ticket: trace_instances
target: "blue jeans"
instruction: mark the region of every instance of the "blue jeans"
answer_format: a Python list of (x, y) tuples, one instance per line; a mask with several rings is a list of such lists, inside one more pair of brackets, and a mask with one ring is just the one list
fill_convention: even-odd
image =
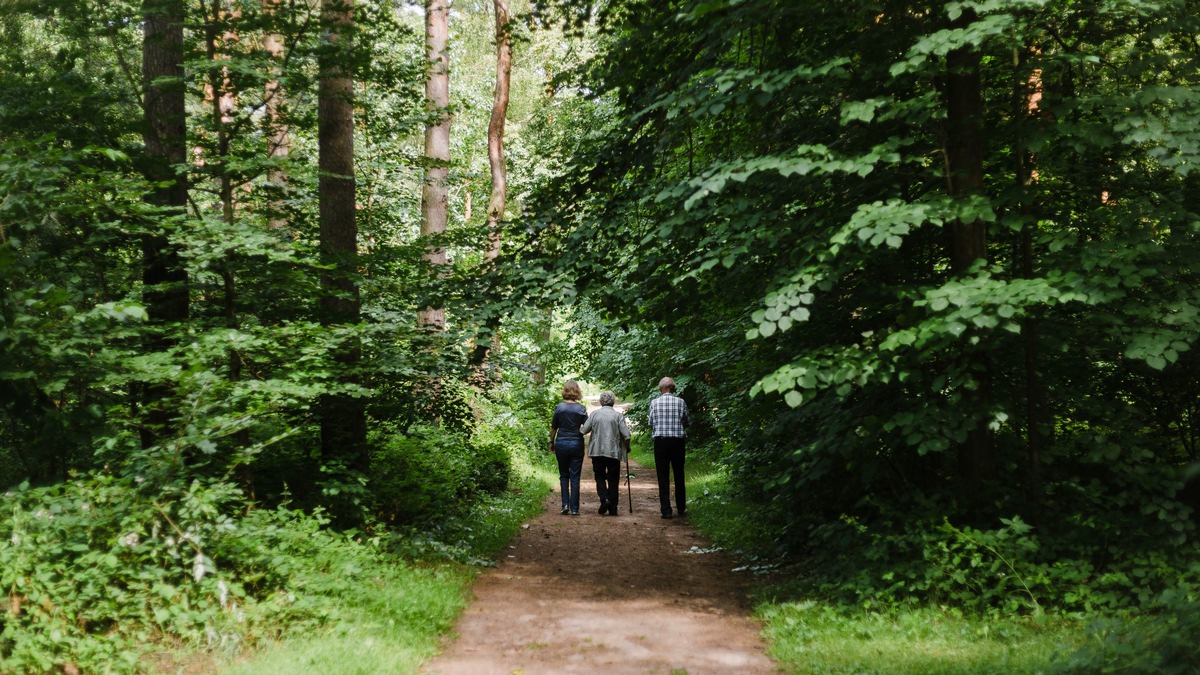
[(584, 444), (582, 439), (565, 438), (558, 438), (555, 442), (555, 453), (559, 470), (562, 506), (573, 513), (578, 513), (580, 506), (580, 478), (584, 457)]

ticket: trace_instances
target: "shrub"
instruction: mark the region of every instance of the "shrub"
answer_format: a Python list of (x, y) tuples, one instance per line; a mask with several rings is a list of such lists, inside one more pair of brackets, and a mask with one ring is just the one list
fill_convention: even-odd
[[(1200, 643), (1200, 606), (1195, 585), (1181, 584), (1162, 593), (1154, 604), (1151, 616), (1126, 623), (1117, 619), (1105, 619), (1095, 622), (1089, 630), (1090, 642), (1070, 656), (1059, 668), (1060, 673), (1158, 673), (1166, 675), (1181, 675), (1200, 672), (1200, 654), (1195, 646)], [(1200, 576), (1200, 566), (1193, 566), (1193, 576)]]
[[(324, 512), (305, 513), (284, 508), (246, 511), (246, 499), (232, 483), (218, 481), (152, 486), (141, 480), (95, 473), (47, 488), (20, 487), (5, 494), (4, 518), (0, 522), (0, 583), (7, 592), (6, 607), (0, 614), (0, 673), (81, 671), (130, 674), (170, 660), (170, 651), (206, 652), (228, 658), (283, 634), (353, 624), (365, 613), (390, 626), (422, 627), (419, 632), (445, 628), (461, 606), (456, 580), (438, 580), (439, 571), (408, 566), (383, 553), (375, 543), (330, 530)], [(427, 594), (422, 588), (443, 585), (450, 589)], [(391, 593), (380, 601), (382, 586)]]
[(507, 446), (502, 439), (483, 438), (477, 437), (473, 438), (470, 444), (474, 452), (470, 460), (470, 473), (472, 481), (479, 490), (487, 494), (498, 494), (508, 487), (512, 466), (512, 460)]
[(8, 592), (8, 606), (0, 636), (0, 672), (42, 672), (57, 668), (107, 672), (133, 672), (149, 642), (171, 639), (213, 649), (238, 647), (247, 631), (245, 593), (231, 562), (228, 569), (218, 569), (217, 543), (237, 529), (228, 512), (241, 494), (230, 483), (194, 481), (186, 486), (151, 487), (143, 481), (96, 474), (46, 488), (22, 486), (6, 494), (6, 519), (0, 527), (0, 583)]
[(471, 445), (466, 437), (432, 427), (415, 425), (405, 434), (393, 434), (375, 445), (371, 458), (371, 475), (368, 485), (381, 515), (386, 520), (407, 524), (421, 524), (458, 511), (468, 503), (476, 488)]

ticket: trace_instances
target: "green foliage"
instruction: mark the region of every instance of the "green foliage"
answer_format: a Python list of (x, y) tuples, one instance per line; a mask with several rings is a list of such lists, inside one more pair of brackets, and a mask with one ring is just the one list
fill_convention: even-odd
[[(643, 399), (661, 374), (675, 375), (702, 424), (694, 441), (729, 471), (732, 494), (772, 527), (753, 555), (807, 563), (796, 571), (808, 592), (889, 606), (927, 599), (974, 612), (1121, 611), (1144, 604), (1188, 575), (1179, 568), (1195, 552), (1196, 517), (1179, 475), (1196, 456), (1200, 297), (1195, 283), (1200, 205), (1193, 162), (1197, 72), (1190, 44), (1198, 16), (1184, 3), (1118, 3), (1095, 7), (1053, 0), (956, 3), (793, 3), (778, 1), (645, 3), (630, 0), (608, 8), (596, 58), (564, 79), (583, 86), (561, 109), (567, 123), (588, 119), (587, 130), (558, 140), (567, 164), (535, 192), (518, 261), (540, 261), (547, 282), (570, 278), (580, 326), (596, 347), (589, 379), (616, 383)], [(978, 74), (969, 94), (983, 104), (978, 133), (951, 116), (955, 78)], [(981, 185), (968, 195), (954, 188), (950, 155), (967, 146), (978, 148)], [(978, 228), (983, 248), (962, 262), (950, 242), (962, 228)], [(978, 57), (978, 73), (954, 70), (964, 56)]]
[(932, 673), (947, 674), (1048, 672), (1064, 650), (1081, 639), (1079, 628), (1072, 622), (1037, 622), (1007, 618), (976, 618), (937, 608), (882, 611), (863, 609), (844, 609), (809, 601), (760, 606), (758, 612), (764, 623), (772, 655), (798, 673)]
[(372, 453), (371, 462), (373, 475), (370, 487), (380, 512), (385, 519), (405, 524), (438, 517), (442, 513), (457, 511), (466, 504), (475, 488), (473, 480), (473, 458), (466, 438), (434, 427), (412, 427), (404, 434), (397, 434), (382, 440)]
[(471, 449), (472, 466), (471, 481), (484, 494), (497, 494), (507, 489), (512, 469), (509, 445), (502, 439), (488, 439), (476, 437), (473, 441)]
[(1097, 621), (1090, 627), (1087, 640), (1079, 650), (1069, 656), (1054, 672), (1075, 673), (1135, 673), (1182, 674), (1196, 672), (1200, 665), (1195, 646), (1200, 636), (1200, 611), (1194, 582), (1165, 590), (1154, 602), (1149, 616), (1128, 620), (1114, 618)]
[[(757, 503), (738, 496), (727, 472), (706, 462), (689, 463), (689, 518), (720, 548), (735, 553), (742, 564), (733, 571), (753, 577), (751, 587), (770, 653), (790, 672), (841, 673), (930, 673), (1051, 672), (1075, 646), (1086, 643), (1085, 621), (1061, 615), (1037, 613), (1022, 583), (1030, 583), (1041, 601), (1050, 601), (1063, 575), (1058, 573), (1053, 584), (1039, 585), (1034, 581), (1041, 573), (1031, 560), (1037, 541), (1028, 525), (1014, 520), (991, 532), (942, 524), (910, 537), (874, 536), (868, 546), (855, 539), (870, 535), (861, 524), (839, 520), (840, 530), (813, 544), (829, 554), (790, 560), (781, 557), (780, 535), (789, 525)], [(856, 576), (856, 581), (836, 590), (820, 585)], [(990, 608), (978, 599), (980, 594), (989, 595)], [(909, 559), (915, 549), (920, 560)], [(905, 585), (924, 587), (909, 591)]]
[(241, 502), (237, 488), (228, 483), (193, 483), (169, 488), (153, 487), (146, 480), (98, 474), (40, 489), (23, 486), (6, 495), (6, 516), (0, 552), (9, 607), (0, 641), (0, 662), (5, 670), (42, 672), (71, 664), (83, 670), (104, 669), (114, 672), (134, 672), (142, 655), (157, 642), (180, 640), (193, 648), (231, 653), (264, 634), (287, 603), (278, 603), (279, 594), (297, 582), (293, 575), (231, 551), (256, 549), (263, 534), (253, 519), (240, 522), (231, 515)]
[[(74, 666), (82, 671), (141, 672), (149, 659), (191, 658), (189, 652), (217, 661), (233, 659), (296, 634), (332, 636), (377, 632), (398, 646), (409, 669), (434, 650), (436, 635), (446, 629), (463, 605), (463, 575), (453, 570), (406, 564), (383, 552), (380, 541), (330, 532), (327, 518), (281, 508), (244, 511), (244, 497), (228, 482), (199, 483), (168, 489), (152, 488), (147, 481), (96, 474), (46, 488), (22, 487), (7, 494), (4, 526), (0, 530), (0, 578), (7, 595), (0, 649), (0, 668), (7, 672), (42, 672)], [(437, 530), (407, 531), (404, 547), (434, 559), (453, 549), (468, 561), (485, 562), (511, 537), (521, 522), (539, 508), (545, 487), (524, 477), (516, 494), (477, 499), (456, 518), (442, 517)]]

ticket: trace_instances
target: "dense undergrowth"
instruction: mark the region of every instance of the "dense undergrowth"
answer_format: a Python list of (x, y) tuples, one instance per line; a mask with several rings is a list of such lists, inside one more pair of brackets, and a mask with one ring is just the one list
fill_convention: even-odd
[[(755, 578), (755, 602), (774, 656), (796, 673), (1033, 673), (1192, 673), (1200, 666), (1194, 645), (1200, 641), (1200, 612), (1195, 581), (1200, 569), (1151, 550), (1127, 563), (1130, 574), (1087, 575), (1087, 565), (1039, 563), (1033, 528), (1016, 518), (988, 531), (933, 522), (923, 529), (913, 526), (908, 537), (869, 537), (860, 524), (846, 524), (863, 538), (827, 550), (788, 554), (779, 537), (780, 522), (762, 504), (739, 496), (726, 471), (702, 454), (688, 467), (693, 489), (692, 521), (724, 548), (735, 552), (744, 561), (738, 572)], [(1084, 603), (1081, 598), (1108, 597), (1107, 602)], [(1155, 571), (1136, 566), (1157, 563)]]
[(323, 509), (300, 509), (285, 500), (274, 507), (256, 502), (234, 478), (197, 476), (153, 482), (130, 465), (76, 475), (69, 481), (45, 487), (18, 486), (7, 491), (0, 535), (0, 579), (8, 605), (0, 616), (0, 672), (145, 672), (187, 667), (211, 670), (234, 666), (237, 672), (280, 672), (280, 668), (332, 672), (398, 672), (411, 670), (432, 653), (437, 639), (466, 603), (464, 588), (480, 565), (487, 564), (524, 521), (538, 510), (547, 487), (531, 447), (542, 434), (541, 420), (526, 422), (519, 410), (495, 416), (493, 407), (483, 410), (485, 420), (470, 435), (425, 427), (394, 434), (377, 443), (379, 473), (352, 483), (361, 487), (362, 522), (354, 528), (335, 527)]

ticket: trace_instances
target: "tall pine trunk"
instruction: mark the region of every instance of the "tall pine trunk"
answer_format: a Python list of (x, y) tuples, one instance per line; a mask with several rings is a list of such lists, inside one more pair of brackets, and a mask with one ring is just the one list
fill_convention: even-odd
[[(1041, 372), (1041, 355), (1039, 347), (1040, 318), (1034, 309), (1022, 325), (1023, 362), (1025, 381), (1027, 474), (1027, 498), (1030, 513), (1036, 518), (1039, 513), (1042, 500), (1042, 453), (1051, 440), (1050, 435), (1052, 428), (1049, 396), (1046, 384)], [(1033, 235), (1037, 228), (1036, 211), (1033, 204), (1032, 187), (1037, 182), (1037, 168), (1036, 159), (1026, 146), (1024, 129), (1041, 125), (1042, 115), (1040, 105), (1043, 93), (1041, 70), (1036, 68), (1024, 80), (1019, 79), (1016, 88), (1018, 105), (1015, 155), (1017, 160), (1017, 178), (1021, 193), (1021, 210), (1024, 220), (1020, 236), (1018, 257), (1021, 262), (1021, 276), (1032, 279), (1035, 275), (1035, 257), (1033, 243)], [(1035, 58), (1039, 52), (1035, 49), (1030, 52)], [(1024, 62), (1018, 58), (1017, 66)]]
[[(147, 179), (158, 185), (148, 197), (150, 202), (164, 209), (164, 214), (183, 214), (187, 203), (187, 184), (185, 175), (176, 171), (186, 160), (186, 132), (183, 39), (184, 4), (182, 0), (145, 0), (143, 7), (144, 30), (143, 53), (144, 118), (143, 139), (145, 150), (144, 172)], [(172, 244), (162, 229), (142, 236), (142, 266), (143, 300), (151, 325), (147, 348), (159, 350), (170, 347), (169, 325), (187, 320), (189, 313), (188, 275), (177, 247)], [(153, 444), (165, 434), (171, 418), (170, 412), (162, 407), (168, 392), (164, 385), (152, 385), (145, 388), (141, 402), (146, 408), (147, 422), (142, 431), (143, 445)]]
[[(285, 96), (282, 85), (278, 79), (269, 79), (265, 88), (265, 96), (266, 128), (269, 136), (268, 145), (268, 157), (281, 162), (289, 156), (291, 146), (289, 129), (281, 114)], [(262, 0), (263, 13), (269, 17), (271, 25), (263, 40), (263, 47), (270, 57), (273, 69), (282, 62), (284, 55), (284, 47), (283, 36), (274, 30), (274, 26), (279, 10), (280, 0)], [(288, 178), (285, 168), (274, 163), (267, 171), (267, 180), (276, 191), (283, 192), (286, 188)], [(269, 210), (268, 226), (276, 230), (281, 230), (287, 226), (287, 220), (283, 216), (282, 199), (274, 199), (270, 205)]]
[[(944, 93), (947, 112), (945, 150), (949, 196), (963, 198), (984, 193), (984, 147), (982, 131), (983, 100), (980, 70), (981, 54), (972, 48), (964, 47), (947, 54)], [(959, 474), (968, 495), (979, 495), (976, 488), (980, 481), (993, 479), (996, 475), (993, 442), (987, 419), (980, 418), (975, 423), (958, 449)], [(954, 275), (965, 275), (976, 262), (987, 258), (986, 224), (978, 219), (967, 221), (960, 219), (951, 223), (949, 248), (951, 271)], [(979, 386), (965, 392), (969, 399), (967, 409), (974, 411), (986, 410), (990, 396), (988, 365), (985, 357), (976, 350), (966, 347), (962, 356)]]
[[(329, 267), (322, 279), (321, 318), (326, 325), (356, 324), (360, 317), (360, 300), (355, 278), (357, 255), (357, 229), (355, 208), (353, 82), (346, 65), (349, 52), (347, 34), (353, 23), (353, 0), (322, 0), (322, 18), (329, 49), (322, 51), (318, 97), (319, 211), (320, 246), (322, 262)], [(364, 404), (362, 398), (341, 394), (323, 396), (320, 407), (322, 458), (343, 462), (347, 468), (366, 473), (368, 469)], [(349, 373), (356, 369), (360, 356), (360, 348), (356, 341), (339, 346), (337, 361)], [(358, 383), (356, 375), (344, 374), (341, 379), (348, 384)]]

